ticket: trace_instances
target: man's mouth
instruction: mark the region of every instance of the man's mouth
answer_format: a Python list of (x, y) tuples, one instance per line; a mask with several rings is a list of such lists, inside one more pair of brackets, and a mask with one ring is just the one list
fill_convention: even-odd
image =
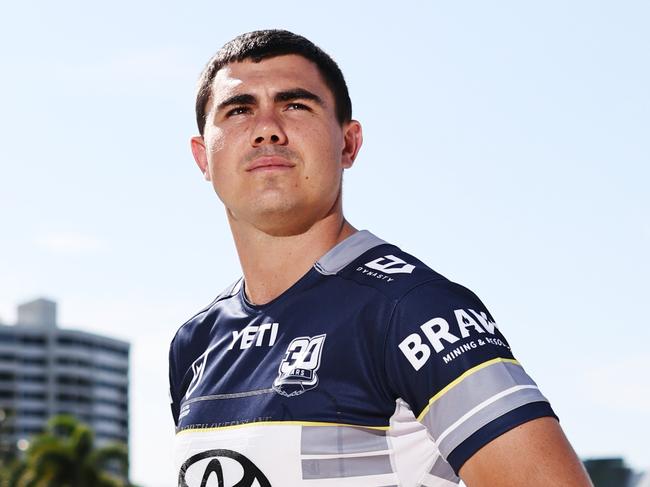
[(253, 160), (246, 166), (246, 172), (274, 170), (287, 170), (292, 168), (296, 165), (285, 158), (277, 156), (263, 156)]

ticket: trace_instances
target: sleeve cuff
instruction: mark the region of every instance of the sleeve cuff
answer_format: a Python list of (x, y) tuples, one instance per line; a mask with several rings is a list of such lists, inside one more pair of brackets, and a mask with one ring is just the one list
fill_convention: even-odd
[(447, 461), (452, 467), (457, 475), (463, 464), (475, 453), (481, 448), (494, 439), (513, 428), (531, 420), (549, 416), (558, 419), (556, 415), (548, 402), (540, 401), (523, 405), (492, 421), (474, 433), (454, 449), (448, 456)]

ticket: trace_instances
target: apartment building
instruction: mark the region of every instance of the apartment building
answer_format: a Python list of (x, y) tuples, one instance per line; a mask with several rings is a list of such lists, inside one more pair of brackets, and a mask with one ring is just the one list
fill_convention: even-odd
[(13, 325), (0, 324), (0, 423), (0, 451), (24, 444), (31, 436), (41, 432), (49, 417), (59, 414), (71, 414), (92, 427), (95, 433), (95, 440), (98, 446), (113, 442), (129, 443), (129, 343), (89, 332), (60, 328), (57, 323), (57, 304), (53, 301), (41, 298), (23, 304), (18, 307), (17, 322)]

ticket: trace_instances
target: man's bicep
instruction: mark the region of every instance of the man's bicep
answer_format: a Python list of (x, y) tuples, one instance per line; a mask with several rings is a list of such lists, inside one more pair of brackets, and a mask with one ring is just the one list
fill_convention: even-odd
[(460, 476), (468, 487), (491, 487), (497, 485), (504, 487), (517, 487), (524, 485), (531, 487), (545, 487), (551, 485), (574, 487), (591, 487), (592, 485), (581, 463), (565, 436), (556, 419), (549, 417), (542, 417), (522, 424), (504, 433), (485, 445), (466, 461), (460, 469)]

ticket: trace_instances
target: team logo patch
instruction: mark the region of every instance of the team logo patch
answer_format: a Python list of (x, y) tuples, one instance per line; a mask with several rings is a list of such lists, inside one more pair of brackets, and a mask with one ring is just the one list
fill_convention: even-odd
[(278, 393), (287, 397), (297, 396), (318, 386), (318, 380), (317, 372), (320, 366), (322, 350), (326, 335), (325, 333), (314, 337), (303, 337), (295, 338), (289, 345), (279, 367), (279, 373), (273, 384), (273, 389)]
[(407, 273), (408, 274), (412, 273), (416, 266), (407, 263), (403, 260), (393, 255), (386, 255), (365, 264), (364, 265), (369, 268), (387, 274)]

